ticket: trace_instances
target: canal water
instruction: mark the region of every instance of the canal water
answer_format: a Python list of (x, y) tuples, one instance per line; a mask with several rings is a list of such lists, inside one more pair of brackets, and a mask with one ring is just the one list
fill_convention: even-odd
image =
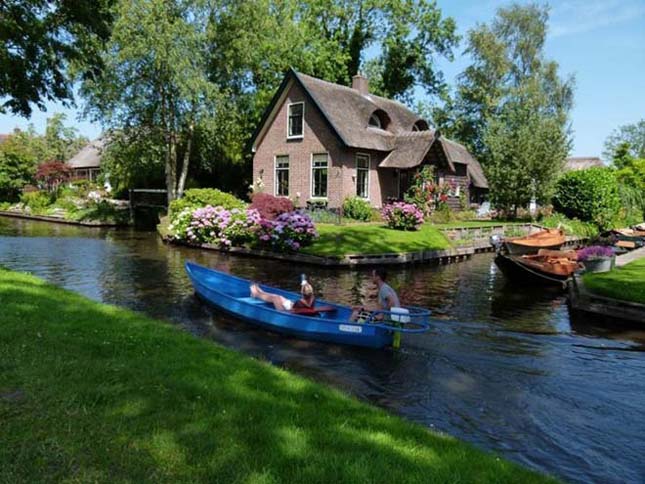
[(246, 278), (285, 288), (298, 289), (300, 272), (306, 271), (320, 298), (356, 305), (376, 297), (366, 269), (350, 270), (328, 269), (166, 246), (153, 233), (130, 230), (107, 230), (49, 224), (0, 217), (0, 266), (28, 272), (93, 299), (129, 308), (172, 322), (193, 333), (344, 390), (430, 428), (440, 430), (538, 470), (552, 474), (569, 482), (645, 482), (645, 331), (597, 327), (584, 320), (572, 320), (562, 292), (533, 290), (508, 284), (494, 266), (491, 255), (476, 255), (469, 261), (443, 266), (415, 266), (391, 270), (391, 284), (397, 289), (404, 303), (432, 308), (435, 318), (430, 333), (404, 339), (401, 352), (366, 350), (291, 339), (256, 328), (210, 310), (196, 299), (182, 265), (188, 259)]

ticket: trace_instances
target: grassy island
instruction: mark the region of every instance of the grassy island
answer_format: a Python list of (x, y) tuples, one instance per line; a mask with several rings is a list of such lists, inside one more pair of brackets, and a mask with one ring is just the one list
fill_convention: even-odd
[(303, 253), (320, 256), (341, 256), (349, 254), (363, 254), (400, 253), (427, 250), (447, 249), (451, 247), (449, 242), (442, 232), (430, 224), (423, 224), (418, 231), (404, 231), (391, 229), (381, 223), (372, 223), (370, 224), (349, 224), (345, 225), (317, 224), (316, 227), (320, 236), (311, 245), (304, 248)]
[(548, 478), (481, 451), (448, 436), (435, 433), (331, 389), (194, 336), (168, 324), (129, 311), (97, 303), (29, 276), (0, 269), (0, 303), (2, 318), (0, 337), (0, 412), (3, 444), (0, 448), (0, 482), (234, 482), (255, 483), (288, 482), (551, 482)]
[(588, 290), (596, 294), (611, 298), (645, 304), (645, 257), (605, 273), (592, 273), (584, 274), (583, 281)]

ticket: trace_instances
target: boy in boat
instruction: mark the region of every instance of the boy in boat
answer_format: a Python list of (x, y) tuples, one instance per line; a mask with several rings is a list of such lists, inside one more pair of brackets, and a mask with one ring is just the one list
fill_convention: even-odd
[(289, 311), (295, 308), (300, 308), (313, 309), (315, 304), (315, 300), (313, 288), (303, 277), (301, 284), (301, 299), (295, 302), (278, 294), (269, 293), (263, 290), (255, 283), (250, 286), (250, 291), (251, 297), (260, 299), (273, 304), (276, 310)]
[[(371, 279), (374, 282), (378, 289), (378, 309), (388, 311), (392, 311), (393, 308), (400, 308), (400, 302), (397, 294), (391, 286), (386, 282), (387, 278), (387, 271), (382, 268), (372, 270)], [(352, 315), (351, 320), (357, 321), (369, 319), (370, 313), (363, 307), (355, 307)], [(384, 314), (380, 313), (374, 318), (378, 320), (383, 319)]]

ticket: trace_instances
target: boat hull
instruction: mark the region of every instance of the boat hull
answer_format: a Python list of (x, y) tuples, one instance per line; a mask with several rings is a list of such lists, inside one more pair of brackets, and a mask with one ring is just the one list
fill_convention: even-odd
[(520, 257), (498, 253), (495, 259), (495, 263), (497, 266), (507, 278), (516, 282), (535, 285), (549, 285), (564, 288), (571, 275), (556, 274), (550, 273), (535, 267), (530, 267), (526, 264), (522, 262)]
[[(317, 305), (332, 307), (333, 311), (315, 316), (307, 316), (276, 310), (273, 305), (250, 297), (249, 281), (203, 267), (188, 261), (185, 266), (188, 275), (199, 298), (221, 311), (253, 324), (273, 331), (303, 339), (374, 348), (382, 348), (393, 343), (393, 332), (377, 325), (349, 322), (352, 312), (351, 308), (318, 300)], [(300, 295), (287, 291), (260, 286), (265, 290), (278, 294), (296, 301)]]
[(540, 249), (555, 250), (559, 250), (564, 244), (566, 240), (562, 231), (558, 229), (547, 229), (522, 237), (516, 237), (504, 240), (504, 242), (507, 252), (512, 255), (529, 255), (536, 254)]

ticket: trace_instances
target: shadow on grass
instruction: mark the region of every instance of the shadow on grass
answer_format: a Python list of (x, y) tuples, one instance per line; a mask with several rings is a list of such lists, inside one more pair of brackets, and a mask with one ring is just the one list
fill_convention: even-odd
[(0, 270), (0, 306), (2, 312), (0, 338), (0, 394), (19, 391), (25, 396), (14, 401), (0, 399), (3, 442), (0, 448), (0, 481), (141, 481), (278, 482), (542, 482), (546, 479), (445, 436), (431, 432), (310, 381), (191, 336), (171, 326), (122, 309), (101, 305), (28, 276)]

